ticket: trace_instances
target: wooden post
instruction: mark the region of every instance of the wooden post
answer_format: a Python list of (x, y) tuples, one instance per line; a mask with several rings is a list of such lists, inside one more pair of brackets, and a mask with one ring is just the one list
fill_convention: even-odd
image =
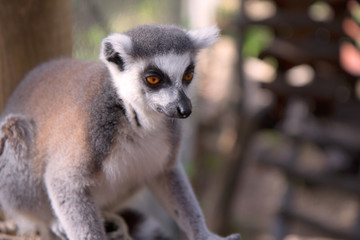
[(63, 57), (70, 57), (72, 50), (72, 37), (71, 0), (53, 0), (49, 1), (37, 0), (14, 0), (10, 1), (0, 1), (0, 114), (3, 109), (9, 96), (26, 73), (40, 63), (54, 58)]

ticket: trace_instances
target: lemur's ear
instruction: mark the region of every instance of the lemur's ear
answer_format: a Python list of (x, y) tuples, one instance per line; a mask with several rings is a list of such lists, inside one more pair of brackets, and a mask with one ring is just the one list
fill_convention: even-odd
[(196, 49), (198, 50), (209, 47), (218, 41), (220, 37), (220, 32), (219, 28), (215, 25), (212, 26), (188, 31), (188, 34), (192, 41)]
[(126, 61), (129, 57), (128, 53), (131, 51), (132, 47), (132, 43), (130, 37), (126, 35), (122, 34), (115, 33), (110, 35), (102, 40), (99, 58), (107, 65), (115, 64), (122, 72), (124, 70)]

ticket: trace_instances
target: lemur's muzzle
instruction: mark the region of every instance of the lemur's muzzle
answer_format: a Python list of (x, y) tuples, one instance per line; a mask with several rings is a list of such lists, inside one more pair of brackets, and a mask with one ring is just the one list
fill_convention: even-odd
[(192, 112), (192, 105), (190, 100), (186, 95), (184, 92), (180, 91), (176, 100), (175, 101), (168, 104), (164, 107), (162, 107), (158, 106), (156, 109), (157, 111), (162, 113), (169, 117), (174, 118), (187, 118)]

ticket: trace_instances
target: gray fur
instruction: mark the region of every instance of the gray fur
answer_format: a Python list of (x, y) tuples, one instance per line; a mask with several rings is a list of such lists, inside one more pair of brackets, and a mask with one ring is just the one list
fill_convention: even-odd
[(194, 46), (191, 40), (184, 30), (180, 28), (175, 26), (163, 25), (143, 25), (132, 29), (124, 34), (127, 35), (131, 38), (133, 46), (132, 50), (130, 53), (131, 56), (136, 57), (151, 57), (157, 55), (167, 54), (172, 52), (176, 54), (182, 54), (186, 52), (190, 52), (194, 50)]
[[(54, 175), (48, 178), (46, 184), (52, 205), (55, 210), (68, 238), (73, 239), (99, 240), (104, 239), (105, 233), (102, 224), (101, 217), (95, 203), (92, 198), (89, 189), (86, 187), (80, 188), (69, 184), (69, 179), (64, 179), (56, 177), (56, 174), (52, 173)], [(74, 178), (74, 182), (79, 181)], [(77, 226), (71, 225), (76, 224)]]
[[(68, 239), (106, 239), (101, 212), (118, 210), (127, 199), (138, 189), (148, 185), (174, 216), (179, 225), (186, 233), (190, 240), (220, 240), (221, 238), (209, 232), (193, 192), (180, 164), (177, 163), (181, 129), (179, 118), (186, 118), (191, 112), (191, 103), (187, 93), (189, 83), (185, 83), (183, 78), (186, 71), (193, 71), (194, 51), (207, 46), (217, 39), (218, 29), (195, 31), (190, 32), (171, 26), (147, 26), (137, 27), (124, 34), (115, 34), (103, 39), (100, 57), (103, 63), (98, 63), (66, 59), (54, 61), (44, 64), (29, 73), (12, 95), (0, 120), (0, 203), (6, 214), (19, 223), (23, 222), (22, 218), (27, 219), (29, 225), (35, 219), (34, 228), (51, 229), (63, 239), (65, 234)], [(144, 70), (151, 65), (156, 65), (167, 77), (168, 83), (156, 89), (145, 85)], [(230, 236), (227, 240), (236, 240), (239, 236)]]
[(88, 137), (91, 144), (90, 150), (93, 160), (96, 164), (94, 169), (98, 169), (109, 152), (112, 145), (114, 145), (116, 133), (120, 123), (125, 120), (126, 123), (126, 112), (121, 99), (117, 95), (116, 91), (110, 79), (110, 76), (105, 76), (102, 81), (101, 89), (97, 95), (95, 95), (89, 110), (90, 114), (90, 121), (88, 125)]

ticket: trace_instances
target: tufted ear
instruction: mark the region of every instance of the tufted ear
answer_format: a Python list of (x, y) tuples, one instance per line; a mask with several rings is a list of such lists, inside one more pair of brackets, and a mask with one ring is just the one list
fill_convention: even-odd
[(198, 50), (209, 47), (218, 41), (220, 37), (220, 32), (219, 28), (215, 25), (212, 26), (188, 31), (188, 35), (192, 41), (196, 49)]
[(112, 64), (114, 64), (118, 67), (120, 71), (124, 71), (126, 60), (130, 59), (128, 53), (130, 52), (132, 48), (132, 44), (131, 39), (129, 36), (122, 34), (114, 33), (103, 39), (101, 43), (100, 55), (99, 58), (108, 66)]

